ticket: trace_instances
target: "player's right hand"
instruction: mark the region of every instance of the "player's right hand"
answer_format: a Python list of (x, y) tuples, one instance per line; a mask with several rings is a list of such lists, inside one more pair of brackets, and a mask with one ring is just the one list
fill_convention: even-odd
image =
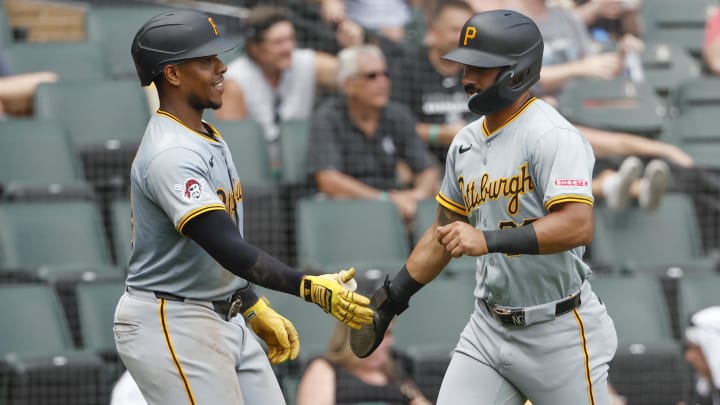
[(355, 268), (334, 273), (316, 276), (308, 275), (303, 277), (300, 287), (300, 297), (305, 300), (316, 304), (336, 318), (353, 329), (359, 329), (362, 325), (371, 323), (373, 318), (373, 311), (368, 307), (370, 300), (366, 297), (353, 291), (356, 285), (354, 278)]

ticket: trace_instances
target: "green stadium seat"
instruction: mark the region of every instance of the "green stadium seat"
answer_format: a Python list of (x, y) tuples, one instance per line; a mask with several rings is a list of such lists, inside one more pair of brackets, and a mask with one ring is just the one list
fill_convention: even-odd
[(14, 73), (28, 73), (42, 71), (51, 71), (56, 73), (61, 81), (99, 81), (108, 79), (106, 62), (99, 44), (90, 42), (26, 42), (7, 44), (2, 50), (8, 64)]
[(656, 41), (669, 42), (685, 48), (699, 58), (704, 37), (705, 25), (709, 12), (718, 4), (713, 0), (686, 0), (682, 1), (670, 0), (651, 0), (643, 3), (640, 13), (645, 29), (643, 36), (647, 41)]
[[(323, 199), (310, 197), (301, 199), (296, 203), (296, 240), (298, 263), (301, 267), (322, 272), (335, 272), (341, 269), (355, 267), (359, 274), (367, 270), (376, 269), (382, 272), (394, 273), (402, 267), (409, 253), (409, 243), (403, 222), (394, 204), (384, 201), (360, 199)], [(369, 277), (373, 273), (366, 273)]]
[(34, 102), (34, 111), (36, 118), (53, 120), (62, 124), (82, 158), (86, 176), (94, 185), (103, 186), (128, 183), (129, 175), (129, 168), (150, 117), (146, 96), (136, 80), (107, 80), (99, 82), (62, 82), (42, 84), (37, 87)]
[(0, 383), (0, 402), (11, 404), (53, 404), (62, 405), (77, 404), (88, 405), (102, 403), (105, 399), (101, 397), (109, 390), (101, 378), (102, 362), (98, 356), (74, 348), (69, 328), (58, 297), (50, 286), (42, 284), (13, 284), (0, 286), (0, 322), (7, 327), (0, 328), (0, 369), (3, 377)]
[(268, 149), (268, 145), (265, 139), (263, 129), (257, 121), (250, 119), (236, 121), (223, 121), (217, 120), (212, 123), (220, 133), (227, 143), (243, 186), (269, 186), (274, 182)]
[(35, 272), (41, 278), (50, 280), (67, 277), (95, 278), (106, 274), (116, 276), (120, 274), (112, 265), (111, 258), (98, 208), (94, 203), (83, 201), (61, 201), (45, 202), (33, 201), (31, 202), (8, 202), (0, 204), (0, 238), (4, 243), (0, 257), (0, 268), (23, 269)]
[(112, 330), (115, 308), (117, 303), (125, 288), (124, 280), (109, 281), (80, 282), (75, 286), (75, 290), (82, 344), (83, 348), (103, 356), (111, 355), (116, 352)]
[(112, 201), (110, 209), (111, 221), (111, 231), (115, 260), (118, 267), (127, 268), (129, 261), (132, 239), (133, 239), (131, 217), (131, 208), (129, 199), (119, 199)]
[(681, 83), (691, 78), (696, 78), (700, 76), (702, 68), (700, 62), (691, 56), (687, 50), (681, 47), (671, 43), (657, 43), (647, 42), (641, 55), (642, 64), (645, 76), (645, 80), (652, 86), (659, 95), (666, 97), (670, 95)]
[(576, 80), (564, 87), (562, 92), (558, 99), (558, 110), (570, 121), (576, 124), (613, 131), (627, 132), (653, 138), (658, 137), (662, 131), (665, 118), (667, 114), (667, 107), (661, 98), (656, 93), (654, 88), (646, 82), (636, 84), (620, 78), (611, 80), (588, 79)]
[(657, 275), (668, 273), (678, 273), (678, 268), (686, 272), (713, 272), (716, 265), (715, 260), (704, 255), (702, 251), (702, 241), (693, 203), (688, 195), (679, 193), (667, 193), (659, 206), (655, 211), (648, 211), (632, 205), (619, 213), (602, 204), (595, 205), (595, 223), (594, 238), (590, 247), (591, 259), (594, 265), (609, 266), (613, 271), (648, 272)]
[(684, 277), (678, 280), (678, 320), (682, 337), (690, 317), (696, 312), (707, 307), (720, 305), (720, 274), (707, 274), (705, 275), (696, 275)]
[(289, 184), (308, 184), (307, 163), (307, 152), (309, 145), (309, 130), (310, 120), (290, 120), (281, 122), (280, 127), (282, 171), (281, 182)]
[(614, 358), (610, 364), (610, 380), (616, 390), (626, 397), (629, 403), (652, 405), (675, 405), (687, 391), (688, 379), (680, 345), (673, 337), (670, 315), (660, 282), (657, 278), (650, 276), (621, 277), (616, 275), (592, 278), (591, 283), (594, 291), (604, 303), (614, 323), (618, 338), (618, 349)]
[(137, 5), (99, 5), (88, 8), (86, 15), (86, 39), (101, 44), (109, 67), (109, 73), (114, 78), (136, 78), (136, 70), (130, 53), (132, 41), (137, 30), (150, 18), (161, 13), (173, 9), (168, 7), (161, 7)]
[(84, 179), (80, 159), (63, 128), (58, 123), (35, 120), (19, 120), (0, 121), (0, 184), (4, 185), (5, 197), (11, 199), (24, 199), (45, 198), (57, 196), (66, 197), (93, 198), (92, 186)]

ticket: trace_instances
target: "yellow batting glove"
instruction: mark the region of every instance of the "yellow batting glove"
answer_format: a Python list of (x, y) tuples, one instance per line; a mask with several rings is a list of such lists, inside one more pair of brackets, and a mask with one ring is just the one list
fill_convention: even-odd
[(360, 294), (353, 292), (357, 285), (354, 279), (355, 269), (351, 268), (337, 273), (303, 277), (300, 288), (300, 297), (307, 301), (315, 303), (333, 316), (353, 329), (359, 329), (362, 325), (371, 323), (373, 319), (373, 311), (368, 306), (370, 302), (368, 298)]
[(289, 359), (294, 360), (298, 355), (300, 347), (300, 343), (298, 334), (293, 324), (270, 307), (270, 303), (266, 297), (261, 297), (256, 303), (245, 311), (243, 315), (254, 332), (265, 342), (269, 349), (268, 358), (272, 364), (277, 364), (288, 360)]

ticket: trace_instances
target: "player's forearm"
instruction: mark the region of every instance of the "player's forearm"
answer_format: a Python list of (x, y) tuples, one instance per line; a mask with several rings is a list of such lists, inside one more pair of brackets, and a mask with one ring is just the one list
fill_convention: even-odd
[(452, 257), (438, 240), (435, 236), (435, 228), (439, 225), (435, 221), (424, 233), (409, 256), (407, 260), (406, 266), (411, 277), (422, 284), (426, 284), (434, 279), (447, 265)]
[(224, 211), (210, 211), (190, 220), (183, 229), (184, 233), (197, 243), (221, 265), (226, 269), (236, 275), (255, 284), (271, 289), (298, 296), (303, 273), (292, 268), (253, 246), (243, 239), (234, 222)]
[(540, 254), (549, 254), (562, 252), (576, 247), (590, 244), (592, 240), (594, 228), (593, 215), (593, 209), (591, 205), (579, 202), (577, 203), (570, 203), (558, 204), (551, 213), (527, 226), (533, 226), (537, 237)]
[(322, 193), (324, 193), (334, 198), (354, 198), (377, 199), (379, 194), (383, 191), (367, 185), (350, 176), (335, 170), (323, 170), (316, 173), (315, 177), (318, 189)]

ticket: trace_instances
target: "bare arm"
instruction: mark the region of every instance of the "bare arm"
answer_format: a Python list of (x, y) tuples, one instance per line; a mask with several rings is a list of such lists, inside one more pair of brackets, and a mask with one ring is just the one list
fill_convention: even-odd
[(316, 82), (322, 87), (328, 89), (337, 89), (337, 84), (336, 77), (337, 79), (338, 62), (336, 57), (327, 53), (316, 51), (314, 56), (315, 66)]
[(315, 360), (309, 364), (300, 381), (298, 387), (296, 401), (296, 405), (331, 405), (335, 403), (335, 374), (331, 365), (326, 360)]
[(377, 199), (382, 191), (367, 185), (350, 176), (336, 170), (322, 170), (315, 174), (316, 183), (319, 191), (335, 198), (358, 198)]
[(242, 87), (235, 80), (227, 79), (223, 81), (224, 87), (222, 107), (215, 112), (215, 116), (219, 119), (224, 120), (241, 120), (246, 118), (247, 114)]
[(712, 41), (707, 45), (703, 47), (702, 52), (703, 59), (705, 62), (710, 72), (716, 75), (720, 75), (720, 36)]
[(647, 157), (657, 157), (664, 158), (683, 167), (689, 167), (693, 166), (693, 158), (684, 151), (675, 145), (636, 135), (625, 133), (605, 131), (600, 129), (582, 126), (576, 126), (590, 143), (596, 156), (598, 157), (619, 156), (627, 156), (631, 155)]
[(424, 233), (408, 257), (406, 266), (411, 277), (422, 284), (426, 284), (435, 278), (449, 262), (453, 258), (450, 254), (440, 242), (436, 236), (436, 231), (437, 227), (449, 224), (458, 221), (467, 224), (467, 217), (458, 214), (451, 211), (440, 205), (438, 205), (436, 218), (434, 222)]
[(414, 196), (417, 201), (424, 199), (431, 198), (437, 194), (439, 185), (439, 175), (434, 166), (431, 166), (416, 175), (414, 181), (414, 187), (412, 191)]
[(419, 137), (430, 144), (429, 134), (431, 125), (439, 125), (439, 131), (436, 143), (443, 145), (450, 145), (455, 136), (465, 125), (465, 123), (453, 124), (454, 125), (446, 124), (435, 124), (420, 122), (416, 125), (416, 131)]
[(622, 72), (623, 64), (623, 60), (619, 53), (614, 52), (587, 56), (578, 60), (560, 64), (543, 66), (541, 70), (540, 84), (545, 92), (552, 92), (560, 89), (571, 80), (584, 77), (589, 78), (610, 79), (615, 77)]

